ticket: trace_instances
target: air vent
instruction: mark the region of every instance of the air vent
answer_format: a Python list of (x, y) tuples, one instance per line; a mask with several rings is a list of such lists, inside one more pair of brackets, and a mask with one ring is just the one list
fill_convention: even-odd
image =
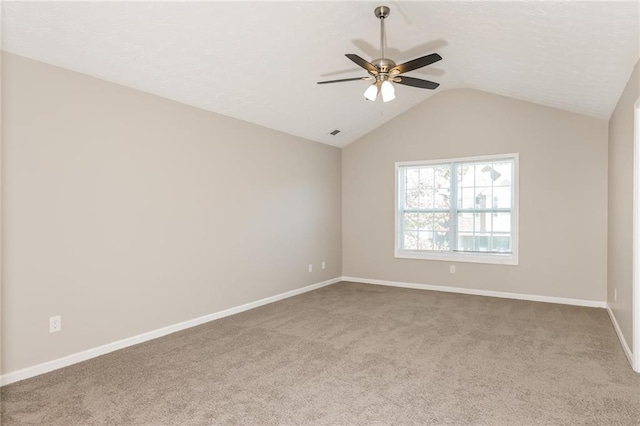
[(329, 133), (334, 136), (335, 136), (341, 132), (341, 131), (337, 129), (331, 132)]

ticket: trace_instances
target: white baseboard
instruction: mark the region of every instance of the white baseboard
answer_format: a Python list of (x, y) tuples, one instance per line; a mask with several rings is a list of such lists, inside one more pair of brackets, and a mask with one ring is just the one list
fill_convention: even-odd
[(620, 328), (615, 316), (612, 311), (608, 303), (607, 304), (606, 309), (613, 324), (614, 328), (622, 347), (625, 354), (633, 369), (633, 359), (632, 352)]
[(571, 305), (589, 307), (606, 308), (606, 302), (600, 301), (565, 298), (504, 292), (444, 286), (381, 280), (364, 278), (343, 276), (341, 280), (347, 281), (370, 284), (436, 291), (467, 294), (503, 298), (542, 302)]
[(5, 374), (0, 377), (0, 386), (6, 385), (55, 370), (118, 350), (170, 334), (179, 331), (193, 327), (215, 320), (288, 298), (342, 281), (342, 276), (333, 279), (310, 285), (256, 301), (186, 321), (127, 338), (57, 359)]

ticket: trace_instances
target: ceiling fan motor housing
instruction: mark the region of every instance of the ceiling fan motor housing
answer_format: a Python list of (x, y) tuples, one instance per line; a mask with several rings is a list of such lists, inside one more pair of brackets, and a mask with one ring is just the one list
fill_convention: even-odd
[(395, 62), (389, 59), (385, 58), (381, 58), (373, 60), (370, 62), (378, 69), (380, 73), (389, 73), (390, 70), (396, 66)]

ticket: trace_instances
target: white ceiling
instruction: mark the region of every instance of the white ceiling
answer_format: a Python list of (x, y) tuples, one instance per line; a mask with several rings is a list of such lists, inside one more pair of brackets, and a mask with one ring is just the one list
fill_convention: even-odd
[[(639, 56), (639, 2), (526, 1), (518, 2), (401, 1), (369, 2), (2, 2), (2, 46), (4, 50), (315, 141), (342, 147), (441, 90), (469, 87), (597, 117), (608, 120)], [(442, 83), (436, 92), (396, 85), (396, 100), (388, 103), (364, 101), (363, 93), (369, 83), (360, 81), (317, 86), (316, 81), (367, 75), (343, 55), (351, 52), (370, 60), (379, 56), (379, 22), (372, 13), (378, 4), (390, 5), (391, 13), (387, 21), (387, 56), (399, 63), (437, 51), (445, 58), (436, 64), (406, 74)], [(334, 128), (343, 131), (337, 136), (328, 135)]]

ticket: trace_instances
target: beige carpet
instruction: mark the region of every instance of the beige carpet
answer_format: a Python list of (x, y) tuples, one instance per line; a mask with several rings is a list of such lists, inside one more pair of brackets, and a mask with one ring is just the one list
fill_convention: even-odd
[(640, 374), (632, 373), (605, 310), (348, 283), (334, 285), (126, 349), (6, 387), (1, 389), (2, 424), (75, 425), (98, 424), (111, 425), (282, 424), (297, 425), (320, 424), (438, 424), (518, 425), (551, 424), (640, 425)]

